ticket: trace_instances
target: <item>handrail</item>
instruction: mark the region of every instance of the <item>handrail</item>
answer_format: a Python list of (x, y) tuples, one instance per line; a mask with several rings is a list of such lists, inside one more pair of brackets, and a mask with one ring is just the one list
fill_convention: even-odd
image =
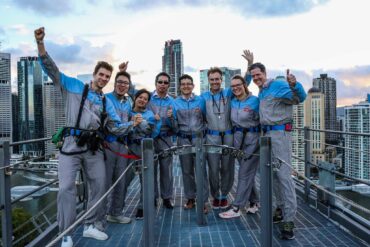
[[(9, 144), (10, 147), (15, 146), (26, 144), (38, 142), (51, 140), (53, 138), (51, 137), (45, 137), (47, 138), (34, 139), (22, 141), (10, 143)], [(0, 148), (3, 148), (3, 146), (4, 145), (0, 144)]]
[[(310, 131), (322, 132), (329, 133), (338, 134), (355, 135), (365, 136), (370, 137), (370, 133), (364, 133), (352, 132), (348, 132), (333, 130), (329, 130), (317, 129), (309, 128), (310, 127), (306, 128)], [(292, 129), (303, 130), (305, 129), (300, 127), (295, 127)]]

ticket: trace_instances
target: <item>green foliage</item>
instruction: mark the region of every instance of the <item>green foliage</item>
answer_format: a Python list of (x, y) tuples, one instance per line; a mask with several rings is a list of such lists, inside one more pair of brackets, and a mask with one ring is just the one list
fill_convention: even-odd
[[(34, 230), (34, 226), (31, 222), (25, 223), (33, 216), (24, 209), (22, 208), (13, 208), (12, 211), (12, 221), (13, 231), (14, 241), (21, 238), (26, 235), (33, 230)], [(15, 246), (24, 246), (28, 243), (32, 241), (36, 236), (37, 238), (37, 232), (35, 231), (31, 234), (30, 234), (22, 240), (18, 242)], [(2, 223), (0, 220), (0, 229), (2, 229)], [(2, 236), (2, 231), (0, 231), (0, 239)], [(0, 217), (1, 215), (2, 211), (1, 213), (0, 211)], [(18, 229), (21, 225), (22, 227)]]

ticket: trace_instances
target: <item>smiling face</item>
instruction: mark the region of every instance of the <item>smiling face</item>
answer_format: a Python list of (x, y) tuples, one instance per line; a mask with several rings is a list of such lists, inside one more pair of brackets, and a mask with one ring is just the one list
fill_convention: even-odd
[(93, 89), (97, 91), (102, 91), (102, 89), (106, 86), (110, 79), (112, 72), (102, 67), (99, 69), (96, 74), (93, 74)]
[(231, 86), (233, 94), (237, 97), (238, 97), (238, 98), (243, 96), (246, 95), (246, 89), (245, 91), (244, 83), (239, 79), (233, 79), (231, 82)]
[(193, 91), (194, 87), (194, 85), (192, 81), (190, 79), (186, 78), (180, 81), (180, 90), (182, 95), (186, 97), (191, 95)]
[(266, 73), (261, 71), (261, 69), (259, 68), (255, 68), (250, 71), (254, 84), (255, 83), (260, 89), (267, 80)]
[(139, 95), (135, 100), (135, 107), (137, 107), (139, 109), (145, 109), (147, 104), (149, 100), (149, 95), (147, 93), (143, 93)]
[(210, 90), (214, 93), (218, 92), (221, 88), (222, 80), (222, 75), (220, 73), (216, 72), (214, 73), (209, 74), (208, 79), (210, 86)]
[(124, 96), (128, 91), (129, 90), (129, 86), (130, 82), (128, 77), (121, 75), (119, 76), (118, 76), (116, 80), (115, 85), (114, 91), (120, 96)]

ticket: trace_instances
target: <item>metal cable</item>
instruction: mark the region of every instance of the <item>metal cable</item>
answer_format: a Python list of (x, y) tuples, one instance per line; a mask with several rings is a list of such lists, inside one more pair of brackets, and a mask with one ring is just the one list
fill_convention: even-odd
[[(343, 173), (341, 173), (337, 171), (328, 169), (312, 163), (313, 162), (307, 161), (308, 164), (314, 167), (325, 170), (332, 173), (336, 174), (336, 175), (344, 177), (353, 181), (354, 181), (365, 184), (370, 186), (370, 182), (369, 181), (357, 178), (354, 178)], [(297, 157), (299, 156), (292, 155), (292, 158), (294, 158), (300, 161), (305, 162), (305, 160), (301, 158)]]
[(141, 158), (140, 160), (136, 160), (130, 163), (122, 173), (117, 179), (115, 182), (99, 200), (88, 210), (78, 219), (69, 227), (66, 230), (61, 233), (53, 240), (48, 244), (47, 243), (46, 247), (50, 247), (54, 245), (62, 238), (80, 223), (84, 220), (84, 218), (102, 202), (110, 193), (115, 187), (118, 183), (123, 177), (129, 169), (130, 168), (134, 165), (133, 164), (139, 161), (141, 161)]
[(322, 144), (326, 146), (330, 146), (344, 149), (351, 150), (355, 152), (362, 153), (370, 154), (370, 152), (365, 150), (360, 150), (353, 148), (345, 147), (331, 144), (323, 142), (321, 142), (317, 140), (312, 140), (304, 139), (302, 143), (304, 143), (304, 141), (318, 143)]
[(45, 158), (45, 156), (38, 156), (40, 157), (36, 157), (31, 159), (23, 160), (7, 166), (1, 167), (0, 166), (0, 170), (3, 169), (11, 168), (17, 165), (18, 165), (22, 164), (26, 162), (30, 162), (31, 160), (31, 162), (36, 160)]
[(364, 212), (368, 214), (370, 214), (370, 210), (348, 199), (330, 191), (329, 191), (323, 187), (317, 184), (302, 174), (299, 174), (297, 170), (295, 169), (289, 164), (285, 161), (278, 157), (276, 157), (279, 161), (287, 165), (301, 177), (306, 181), (318, 189), (319, 189), (332, 196)]

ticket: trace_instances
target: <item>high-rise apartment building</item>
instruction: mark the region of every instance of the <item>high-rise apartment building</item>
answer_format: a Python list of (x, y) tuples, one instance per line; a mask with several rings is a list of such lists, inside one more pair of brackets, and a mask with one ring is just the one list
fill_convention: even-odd
[[(221, 70), (223, 74), (222, 78), (223, 78), (221, 87), (224, 88), (230, 87), (231, 83), (231, 80), (234, 75), (241, 74), (241, 70), (240, 69), (236, 69), (225, 67), (220, 67)], [(210, 90), (209, 85), (207, 73), (208, 73), (209, 69), (202, 69), (204, 70), (200, 70), (200, 93), (202, 93)]]
[[(345, 174), (352, 177), (362, 179), (370, 180), (370, 138), (365, 136), (355, 135), (345, 135), (345, 170)], [(345, 107), (345, 132), (370, 133), (370, 103), (368, 101), (350, 106)]]
[[(36, 139), (44, 137), (43, 100), (42, 91), (43, 83), (49, 80), (48, 79), (47, 75), (43, 72), (39, 63), (38, 62), (38, 57), (21, 57), (17, 63), (18, 77), (18, 85), (19, 119), (18, 123), (19, 135), (19, 141), (31, 139)], [(23, 145), (19, 148), (21, 152), (31, 152), (44, 153), (44, 144), (42, 141), (37, 143)]]
[[(53, 82), (45, 82), (43, 85), (43, 113), (45, 117), (44, 120), (44, 136), (49, 137), (56, 133), (59, 128), (65, 126), (65, 118), (64, 103), (61, 91), (59, 87), (55, 87)], [(45, 142), (45, 155), (50, 156), (57, 153), (58, 151), (55, 146), (51, 141)]]
[(12, 107), (11, 84), (11, 75), (10, 70), (11, 72), (10, 65), (11, 57), (9, 53), (0, 53), (0, 141), (12, 141)]
[(162, 57), (162, 71), (163, 71), (169, 74), (171, 78), (170, 82), (169, 93), (170, 94), (174, 96), (180, 95), (180, 93), (178, 85), (178, 81), (181, 76), (184, 72), (184, 62), (183, 55), (182, 42), (179, 40), (170, 40), (165, 42), (164, 53)]
[[(324, 106), (325, 116), (325, 130), (337, 130), (336, 103), (336, 99), (337, 95), (336, 90), (336, 80), (333, 78), (327, 76), (327, 74), (321, 74), (319, 78), (313, 79), (313, 87), (318, 88), (325, 96), (325, 102)], [(337, 143), (338, 138), (337, 134), (329, 133), (325, 137), (327, 143), (333, 144)]]

